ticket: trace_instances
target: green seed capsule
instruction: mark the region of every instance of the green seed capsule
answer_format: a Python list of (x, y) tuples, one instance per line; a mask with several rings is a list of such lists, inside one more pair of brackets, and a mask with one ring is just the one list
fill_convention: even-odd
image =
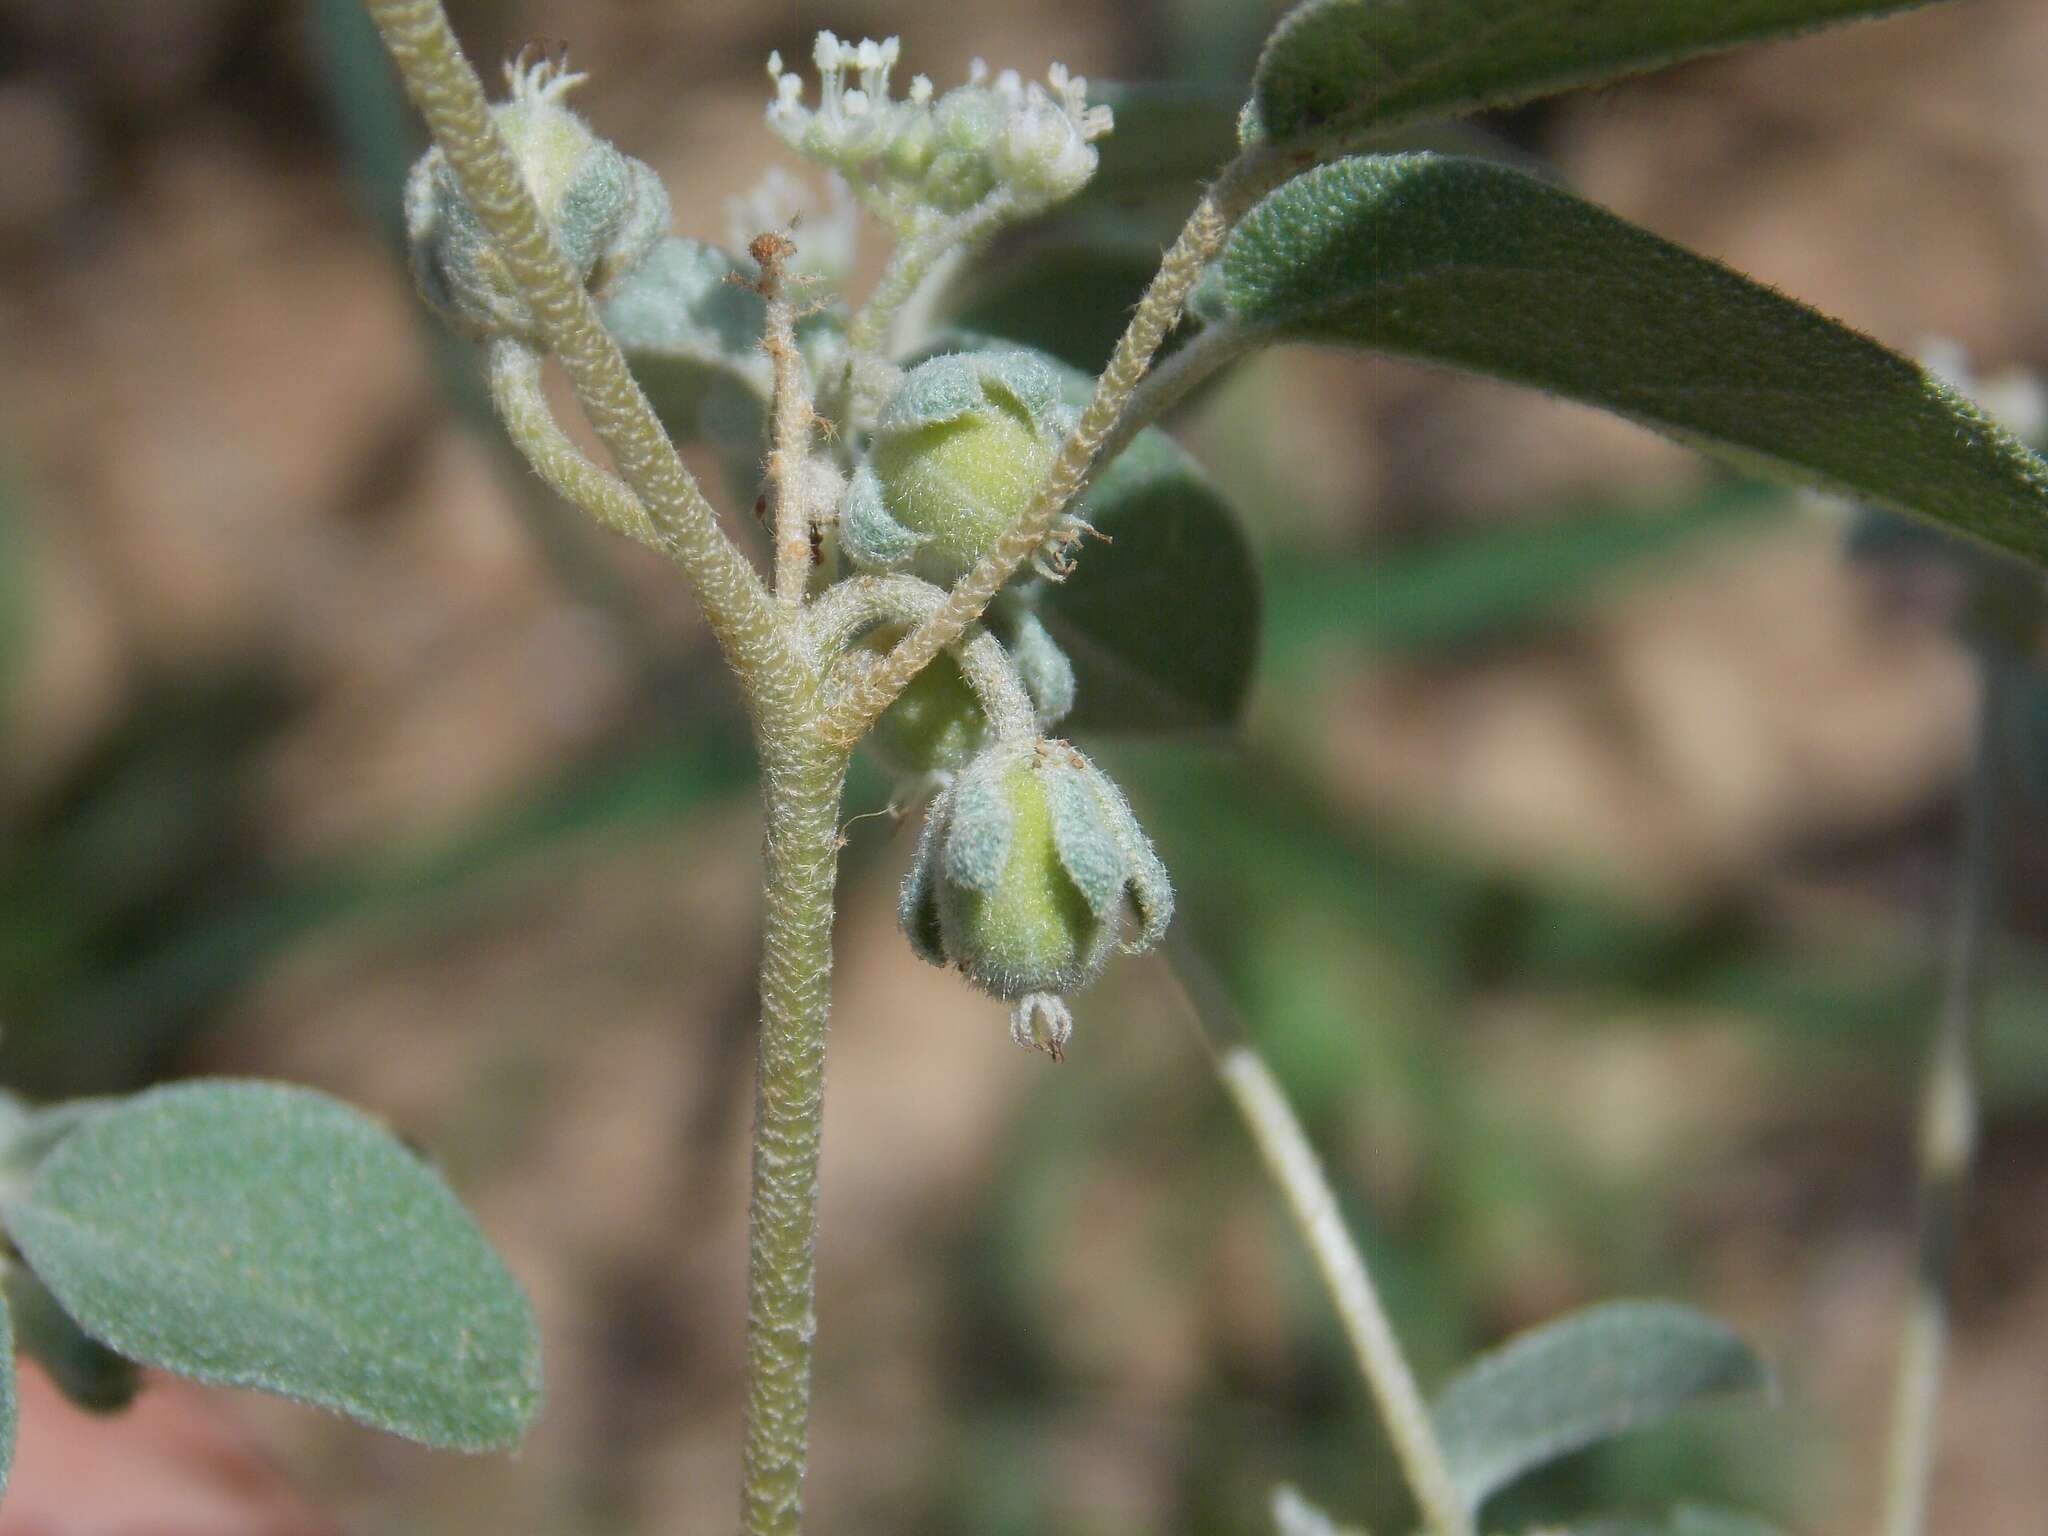
[(1141, 924), (1126, 950), (1148, 949), (1162, 936), (1173, 911), (1170, 880), (1120, 792), (1085, 757), (1063, 741), (1034, 743), (996, 743), (981, 753), (934, 799), (899, 906), (899, 918), (915, 949), (929, 961), (957, 966), (975, 985), (1013, 1004), (1012, 1034), (1021, 1043), (1059, 1052), (1072, 1025), (1061, 999), (1098, 975), (1122, 934), (1127, 900)]
[[(877, 757), (892, 773), (907, 779), (934, 773), (953, 773), (964, 767), (983, 746), (987, 732), (987, 716), (953, 656), (941, 653), (915, 677), (878, 720), (867, 741)], [(901, 629), (889, 628), (872, 633), (862, 643), (878, 655), (886, 653), (901, 636)]]
[(943, 355), (912, 369), (876, 424), (867, 475), (857, 476), (841, 519), (844, 548), (865, 569), (905, 570), (945, 586), (969, 571), (1029, 506), (1073, 417), (1060, 399), (1057, 376), (1025, 352)]
[[(619, 152), (560, 101), (582, 76), (562, 74), (546, 63), (532, 68), (507, 67), (512, 96), (491, 111), (560, 250), (580, 279), (598, 294), (643, 259), (659, 240), (669, 221), (668, 196), (651, 168)], [(417, 161), (406, 184), (405, 209), (415, 278), (422, 296), (458, 331), (481, 338), (509, 335), (533, 338), (536, 325), (487, 232), (462, 195), (446, 159), (437, 147)]]

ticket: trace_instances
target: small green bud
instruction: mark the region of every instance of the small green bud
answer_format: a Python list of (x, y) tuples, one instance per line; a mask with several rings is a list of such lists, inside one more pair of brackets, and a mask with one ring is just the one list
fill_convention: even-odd
[[(1020, 353), (948, 354), (912, 368), (876, 423), (867, 476), (858, 476), (842, 516), (844, 547), (855, 563), (869, 569), (906, 570), (935, 583), (947, 586), (974, 567), (1007, 528), (1026, 512), (1072, 422), (1072, 411), (1061, 401), (1057, 376), (1034, 356)], [(1058, 539), (1071, 540), (1071, 529), (1061, 528)]]
[[(917, 675), (883, 713), (867, 739), (879, 761), (900, 779), (923, 787), (932, 776), (946, 777), (963, 769), (988, 742), (989, 726), (985, 709), (953, 655), (942, 652)], [(1075, 689), (1073, 667), (1036, 615), (1021, 607), (990, 614), (990, 627), (1006, 650), (1031, 701), (1038, 729), (1050, 729), (1071, 710)], [(859, 644), (876, 659), (888, 652), (903, 635), (902, 626), (886, 625), (868, 633)]]
[(1171, 881), (1120, 792), (1089, 760), (1065, 742), (1040, 740), (1034, 743), (996, 743), (979, 754), (934, 800), (899, 905), (899, 920), (917, 952), (934, 963), (955, 965), (980, 988), (1012, 1003), (1012, 1033), (1019, 1043), (1060, 1053), (1072, 1029), (1062, 997), (1094, 979), (1121, 938), (1127, 898), (1141, 924), (1126, 951), (1149, 949), (1162, 936), (1172, 913)]
[[(586, 286), (600, 295), (655, 247), (670, 220), (667, 194), (652, 169), (596, 136), (581, 118), (561, 104), (561, 98), (584, 78), (544, 61), (528, 68), (519, 62), (506, 67), (512, 95), (491, 111), (561, 252)], [(442, 152), (435, 147), (415, 164), (406, 185), (405, 207), (415, 280), (424, 299), (457, 330), (481, 338), (505, 335), (532, 337), (536, 325), (487, 232), (463, 197)]]
[[(876, 723), (867, 741), (884, 766), (903, 779), (920, 779), (929, 774), (947, 774), (963, 769), (984, 744), (988, 725), (985, 712), (954, 658), (943, 652), (914, 677)], [(885, 627), (864, 638), (862, 644), (878, 655), (885, 654), (902, 636), (901, 628)]]

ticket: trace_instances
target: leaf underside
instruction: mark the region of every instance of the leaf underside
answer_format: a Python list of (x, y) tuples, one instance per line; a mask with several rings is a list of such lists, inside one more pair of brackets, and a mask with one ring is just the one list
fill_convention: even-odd
[(1923, 5), (1930, 0), (1567, 0), (1310, 0), (1286, 15), (1268, 39), (1255, 74), (1253, 104), (1257, 134), (1281, 146), (1344, 142), (1400, 123), (1511, 104), (1664, 66), (1685, 58)]
[(2040, 563), (2048, 563), (2048, 465), (1948, 387), (1911, 361), (1757, 282), (1650, 234), (1554, 186), (1498, 164), (1431, 154), (1359, 157), (1315, 168), (1284, 185), (1248, 214), (1228, 243), (1222, 263), (1231, 321), (1264, 339), (1346, 344), (1415, 357), (1528, 385), (1624, 415), (1743, 468), (1812, 483), (1919, 516)]
[(539, 1352), (532, 1314), (524, 1296), (442, 1180), (370, 1119), (323, 1095), (272, 1083), (198, 1082), (150, 1091), (79, 1126), (43, 1163), (29, 1192), (4, 1212), (7, 1229), (40, 1279), (87, 1334), (123, 1356), (205, 1382), (255, 1387), (316, 1404), (427, 1444), (477, 1451), (516, 1442), (539, 1405)]
[(1625, 1432), (1657, 1423), (1704, 1399), (1769, 1390), (1769, 1372), (1743, 1341), (1723, 1324), (1690, 1308), (1663, 1302), (1606, 1303), (1528, 1332), (1479, 1360), (1452, 1380), (1437, 1399), (1431, 1414), (1454, 1479), (1472, 1509), (1528, 1471)]

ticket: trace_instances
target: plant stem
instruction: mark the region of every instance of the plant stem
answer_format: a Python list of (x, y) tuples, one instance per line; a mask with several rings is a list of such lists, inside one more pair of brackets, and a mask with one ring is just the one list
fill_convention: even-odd
[(1358, 1246), (1343, 1221), (1334, 1191), (1282, 1088), (1260, 1055), (1244, 1040), (1221, 989), (1185, 940), (1171, 941), (1173, 967), (1218, 1076), (1249, 1131), (1321, 1275), (1429, 1531), (1436, 1536), (1474, 1536), (1473, 1520), (1438, 1442), (1429, 1415)]
[(544, 393), (541, 382), (542, 354), (515, 337), (500, 337), (488, 344), (488, 372), (492, 399), (510, 441), (551, 489), (614, 531), (657, 549), (663, 547), (663, 539), (629, 486), (589, 459), (560, 426)]
[(1208, 378), (1258, 345), (1258, 339), (1225, 320), (1207, 326), (1150, 372), (1133, 393), (1124, 412), (1104, 442), (1098, 455), (1104, 464), (1114, 459), (1138, 433), (1175, 407)]
[(1925, 1069), (1918, 1132), (1919, 1195), (1913, 1293), (1902, 1330), (1888, 1458), (1886, 1503), (1881, 1530), (1888, 1536), (1920, 1536), (1925, 1526), (1932, 1476), (1954, 1254), (1977, 1141), (1976, 1053), (1981, 1014), (1987, 931), (1997, 883), (1998, 737), (2006, 690), (2005, 663), (1986, 656), (1979, 663), (1980, 691), (1972, 767), (1964, 788), (1943, 996)]
[(685, 573), (721, 646), (766, 710), (791, 697), (777, 682), (792, 660), (791, 634), (752, 567), (720, 529), (714, 513), (659, 424), (587, 293), (565, 262), (491, 115), (480, 82), (454, 36), (439, 0), (364, 0), (391, 55), (471, 209), (489, 233), (506, 270), (528, 304), (547, 348), (559, 356), (581, 408), (663, 538), (663, 547)]
[(815, 730), (786, 732), (763, 731), (762, 760), (766, 814), (764, 940), (750, 1219), (741, 1531), (747, 1536), (794, 1536), (800, 1529), (811, 1389), (818, 1185), (840, 796), (848, 757), (819, 744)]
[(795, 332), (796, 308), (787, 291), (784, 264), (795, 248), (785, 237), (770, 233), (756, 237), (750, 250), (762, 272), (757, 289), (765, 304), (763, 347), (772, 365), (771, 446), (766, 465), (774, 514), (774, 588), (777, 601), (788, 609), (802, 606), (812, 563), (812, 528), (825, 508), (813, 506), (809, 466), (816, 414)]

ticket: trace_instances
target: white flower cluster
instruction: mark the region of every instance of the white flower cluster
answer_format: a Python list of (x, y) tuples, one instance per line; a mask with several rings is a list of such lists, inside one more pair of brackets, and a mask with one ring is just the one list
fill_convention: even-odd
[(1023, 81), (1014, 69), (992, 75), (983, 60), (974, 60), (966, 84), (937, 96), (928, 77), (917, 75), (900, 101), (890, 95), (890, 75), (900, 54), (898, 38), (845, 43), (828, 31), (819, 34), (813, 54), (822, 86), (816, 108), (806, 106), (804, 81), (772, 54), (767, 68), (778, 93), (767, 114), (772, 129), (799, 154), (843, 173), (879, 215), (900, 226), (912, 222), (921, 208), (952, 215), (1000, 193), (1020, 215), (1041, 210), (1080, 191), (1099, 163), (1094, 143), (1112, 130), (1110, 109), (1087, 104), (1087, 80), (1053, 64), (1043, 84)]

